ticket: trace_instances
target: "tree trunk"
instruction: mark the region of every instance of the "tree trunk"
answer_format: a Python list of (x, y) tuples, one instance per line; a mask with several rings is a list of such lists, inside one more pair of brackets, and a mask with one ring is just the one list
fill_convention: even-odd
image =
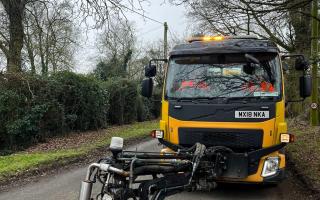
[(42, 75), (46, 75), (45, 76), (48, 74), (48, 70), (46, 65), (45, 64), (45, 57), (43, 49), (43, 34), (41, 26), (38, 34), (39, 44), (39, 52), (40, 56), (41, 66)]
[(53, 73), (56, 73), (57, 71), (57, 62), (54, 51), (51, 55), (51, 60)]
[(34, 49), (32, 42), (31, 35), (29, 32), (28, 26), (27, 26), (26, 30), (25, 41), (26, 46), (29, 59), (31, 67), (31, 72), (32, 74), (36, 74), (35, 60)]
[[(311, 17), (307, 15), (301, 14), (298, 12), (310, 13), (311, 3), (303, 8), (292, 9), (288, 11), (290, 20), (294, 29), (295, 34), (294, 45), (294, 52), (289, 53), (293, 53), (304, 54), (308, 59), (310, 55), (311, 43)], [(287, 75), (287, 93), (291, 100), (300, 99), (299, 90), (299, 81), (298, 77), (302, 75), (301, 73), (294, 70), (291, 70), (290, 74)], [(291, 112), (292, 118), (308, 110), (309, 105), (306, 100), (305, 102), (297, 103), (292, 104), (287, 107)], [(296, 4), (302, 0), (295, 0)], [(294, 65), (294, 63), (291, 64)]]
[(34, 56), (33, 48), (27, 44), (27, 47), (28, 55), (31, 67), (31, 72), (32, 74), (36, 74), (36, 70)]
[(10, 72), (21, 72), (22, 70), (21, 63), (22, 65), (22, 60), (21, 51), (23, 46), (24, 30), (23, 24), (24, 14), (25, 4), (25, 0), (1, 0), (9, 19), (9, 33), (10, 37), (9, 44), (9, 49), (7, 57), (7, 71)]
[(46, 35), (45, 50), (45, 60), (46, 72), (48, 75), (49, 67), (49, 59), (50, 53), (49, 46), (50, 48), (49, 37), (49, 32), (48, 30)]

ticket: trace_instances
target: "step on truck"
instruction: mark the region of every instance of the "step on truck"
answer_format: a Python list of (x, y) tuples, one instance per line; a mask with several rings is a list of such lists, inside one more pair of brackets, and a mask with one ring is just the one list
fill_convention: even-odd
[(157, 62), (165, 62), (165, 77), (161, 101), (162, 105), (160, 125), (159, 130), (152, 130), (152, 136), (158, 139), (164, 148), (159, 152), (147, 152), (127, 151), (123, 150), (123, 140), (119, 138), (113, 138), (110, 147), (113, 156), (102, 159), (97, 163), (90, 165), (87, 175), (81, 186), (80, 200), (87, 200), (91, 198), (92, 184), (98, 180), (102, 183), (101, 199), (162, 199), (182, 191), (204, 190), (209, 191), (215, 188), (219, 182), (277, 184), (285, 177), (286, 160), (283, 148), (289, 143), (294, 141), (294, 135), (287, 132), (287, 124), (285, 120), (285, 109), (287, 102), (285, 96), (284, 70), (288, 70), (282, 64), (282, 60), (294, 57), (293, 70), (301, 71), (301, 77), (299, 77), (301, 101), (311, 95), (311, 79), (308, 73), (308, 63), (302, 54), (281, 55), (278, 46), (271, 41), (248, 36), (238, 37), (204, 36), (190, 39), (188, 43), (175, 46), (170, 53), (168, 58), (151, 60), (145, 68), (145, 78), (142, 83), (142, 95), (150, 99), (154, 87), (153, 78), (157, 75)]

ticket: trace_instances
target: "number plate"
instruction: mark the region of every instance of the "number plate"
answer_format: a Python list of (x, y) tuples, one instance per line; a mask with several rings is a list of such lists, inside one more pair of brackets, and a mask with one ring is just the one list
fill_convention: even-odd
[(269, 118), (269, 111), (235, 111), (235, 118)]

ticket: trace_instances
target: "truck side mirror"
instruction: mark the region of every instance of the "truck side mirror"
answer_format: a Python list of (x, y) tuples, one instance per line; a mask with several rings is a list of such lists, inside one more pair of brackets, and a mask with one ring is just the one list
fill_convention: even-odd
[(156, 65), (153, 65), (149, 64), (151, 65), (146, 65), (145, 68), (145, 76), (149, 78), (152, 77), (156, 76), (156, 71), (157, 73), (156, 69)]
[(311, 76), (307, 75), (305, 75), (300, 77), (300, 96), (303, 98), (309, 97), (311, 96), (312, 86), (312, 81)]
[(146, 78), (148, 79), (144, 79), (142, 82), (142, 83), (141, 87), (142, 85), (141, 95), (145, 97), (150, 98), (152, 96), (153, 88), (153, 79), (151, 78)]
[(303, 57), (301, 55), (299, 58), (298, 56), (295, 60), (295, 69), (299, 71), (306, 70), (308, 69), (309, 65), (308, 61)]

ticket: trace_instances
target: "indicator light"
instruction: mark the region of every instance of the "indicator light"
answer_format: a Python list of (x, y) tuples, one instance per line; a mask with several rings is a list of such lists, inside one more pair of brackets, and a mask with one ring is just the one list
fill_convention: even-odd
[(295, 138), (293, 134), (283, 133), (281, 134), (280, 135), (280, 142), (283, 143), (290, 143), (295, 141)]
[(164, 131), (162, 130), (152, 130), (151, 133), (151, 137), (156, 138), (163, 138), (164, 134)]

